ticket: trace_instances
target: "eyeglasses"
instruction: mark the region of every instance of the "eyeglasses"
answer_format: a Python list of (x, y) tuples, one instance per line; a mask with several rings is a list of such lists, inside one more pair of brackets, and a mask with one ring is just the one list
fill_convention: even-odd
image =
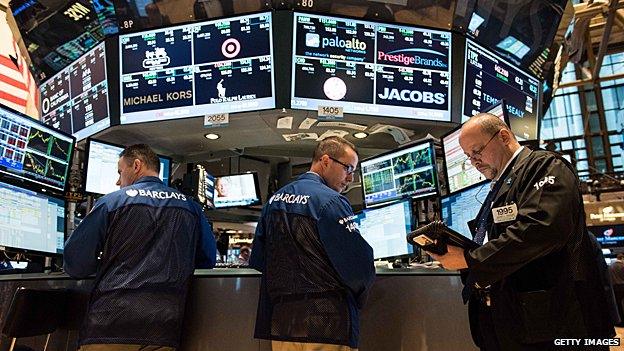
[(479, 149), (472, 152), (472, 156), (467, 153), (464, 154), (471, 160), (476, 159), (480, 159), (482, 155), (482, 153), (488, 145), (496, 136), (502, 129), (499, 129), (498, 131), (494, 133), (490, 139), (481, 147)]
[(343, 166), (348, 175), (349, 175), (353, 174), (356, 170), (357, 169), (353, 166), (348, 164), (346, 164), (330, 156), (328, 156), (330, 159), (338, 163)]

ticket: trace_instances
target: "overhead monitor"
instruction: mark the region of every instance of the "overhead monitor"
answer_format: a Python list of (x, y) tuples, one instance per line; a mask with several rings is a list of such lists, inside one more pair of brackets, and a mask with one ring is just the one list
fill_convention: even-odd
[(510, 127), (519, 138), (526, 140), (534, 140), (539, 138), (538, 129), (538, 123), (540, 100), (540, 83), (537, 79), (504, 60), (499, 56), (468, 39), (466, 43), (466, 48), (464, 74), (464, 85), (463, 118), (464, 122), (474, 115), (487, 109), (491, 106), (498, 103), (501, 99), (505, 99), (506, 107), (509, 117)]
[(57, 192), (64, 191), (71, 163), (75, 140), (72, 136), (53, 129), (25, 115), (4, 107), (0, 107), (0, 174), (27, 182), (29, 187), (33, 187), (38, 191), (43, 187), (50, 188)]
[(434, 145), (430, 140), (379, 155), (365, 160), (361, 162), (361, 170), (362, 186), (365, 206), (375, 206), (380, 204), (405, 198), (423, 197), (437, 194), (437, 176)]
[(344, 113), (348, 113), (440, 121), (450, 121), (451, 33), (444, 31), (363, 21), (318, 15), (295, 13), (294, 20), (291, 108), (317, 111), (319, 107), (342, 107)]
[[(113, 144), (88, 138), (87, 147), (87, 160), (86, 164), (85, 191), (89, 193), (103, 195), (119, 190), (119, 186), (115, 184), (119, 178), (118, 169), (118, 162), (120, 153), (124, 150), (123, 146)], [(169, 187), (171, 170), (171, 160), (169, 157), (158, 155), (160, 162), (160, 170), (159, 177), (167, 187)]]
[(108, 85), (106, 65), (105, 43), (103, 42), (45, 82), (40, 86), (41, 96), (42, 122), (56, 129), (75, 136), (77, 140), (81, 140), (110, 126), (110, 114), (108, 100)]
[(441, 209), (442, 219), (449, 227), (472, 240), (472, 235), (467, 223), (476, 217), (490, 189), (486, 183), (474, 186), (444, 197), (441, 200)]
[(589, 226), (586, 228), (595, 235), (597, 240), (603, 248), (612, 247), (624, 247), (624, 224), (613, 224), (615, 225)]
[(263, 13), (213, 21), (190, 24), (124, 35), (119, 38), (120, 49), (121, 85), (120, 95), (121, 107), (120, 122), (124, 124), (181, 118), (211, 114), (241, 112), (275, 107), (271, 13)]
[(257, 173), (248, 173), (216, 177), (214, 184), (214, 196), (213, 198), (215, 207), (219, 208), (245, 206), (257, 205), (261, 204), (258, 177)]
[(64, 246), (65, 224), (65, 209), (66, 205), (64, 200), (45, 195), (23, 188), (0, 182), (0, 246), (5, 249), (48, 254), (62, 254)]
[(412, 229), (412, 213), (409, 199), (408, 200), (373, 209), (369, 209), (357, 214), (355, 221), (358, 225), (359, 230), (361, 235), (373, 249), (373, 255), (375, 259), (405, 255), (413, 253), (413, 246), (406, 241), (406, 236)]
[[(442, 142), (444, 153), (444, 162), (449, 194), (460, 190), (475, 184), (485, 181), (486, 179), (472, 164), (460, 146), (459, 141), (461, 126), (442, 137)], [(509, 121), (505, 109), (504, 101), (501, 101), (484, 111), (492, 114), (502, 119), (508, 125)]]
[[(27, 48), (29, 57), (32, 62), (30, 68), (38, 84), (44, 80), (67, 67), (74, 61), (104, 40), (105, 36), (117, 33), (117, 23), (112, 1), (102, 1), (98, 0), (90, 1), (20, 0), (11, 0), (8, 4), (11, 8), (12, 17), (21, 36), (15, 38)], [(10, 32), (2, 35), (4, 43), (11, 43)]]

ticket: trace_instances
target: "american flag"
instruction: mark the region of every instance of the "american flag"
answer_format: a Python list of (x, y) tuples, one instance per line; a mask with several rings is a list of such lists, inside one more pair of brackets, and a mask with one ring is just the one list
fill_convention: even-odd
[(39, 119), (38, 105), (38, 90), (35, 82), (28, 68), (28, 64), (22, 55), (6, 20), (6, 14), (0, 10), (0, 38), (4, 38), (0, 43), (0, 103), (15, 110), (26, 114), (34, 118)]

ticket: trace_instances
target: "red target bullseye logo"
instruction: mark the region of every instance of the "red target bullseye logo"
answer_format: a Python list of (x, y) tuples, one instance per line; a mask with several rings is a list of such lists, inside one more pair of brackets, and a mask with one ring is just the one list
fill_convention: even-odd
[(238, 40), (234, 39), (235, 38), (231, 38), (224, 41), (221, 48), (222, 52), (223, 55), (227, 58), (233, 58), (237, 56), (240, 52), (241, 46)]

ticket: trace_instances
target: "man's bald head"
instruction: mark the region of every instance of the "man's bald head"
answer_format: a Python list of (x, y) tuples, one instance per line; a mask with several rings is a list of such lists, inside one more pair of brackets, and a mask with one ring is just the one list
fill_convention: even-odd
[(462, 129), (479, 127), (484, 134), (492, 135), (502, 129), (508, 130), (512, 137), (515, 141), (515, 137), (511, 131), (509, 127), (502, 119), (492, 114), (488, 113), (479, 113), (473, 117), (468, 120), (462, 127)]
[(462, 149), (469, 158), (473, 166), (488, 179), (495, 179), (520, 146), (514, 135), (504, 121), (494, 115), (487, 113), (481, 113), (476, 115), (469, 120), (462, 126), (459, 137), (459, 142)]

